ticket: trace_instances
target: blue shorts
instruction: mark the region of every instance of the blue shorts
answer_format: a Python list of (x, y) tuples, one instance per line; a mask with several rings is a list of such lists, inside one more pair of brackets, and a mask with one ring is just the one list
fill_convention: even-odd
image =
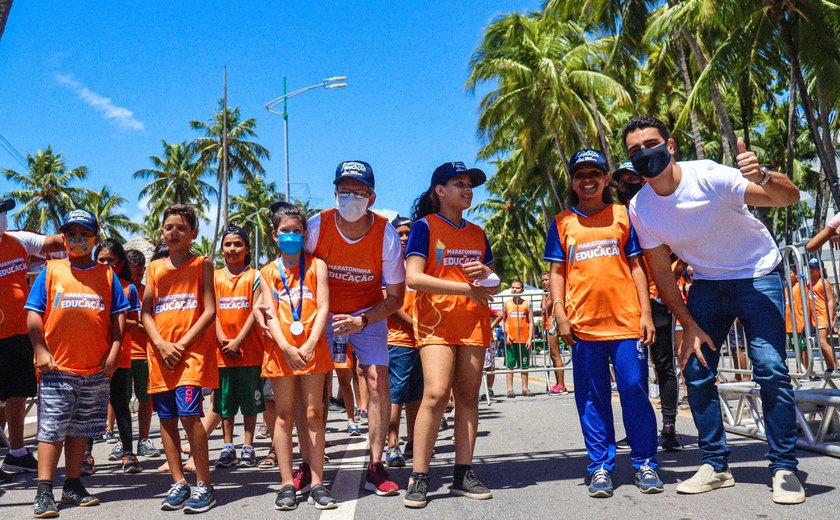
[[(382, 320), (372, 324), (362, 330), (349, 336), (349, 341), (360, 365), (372, 365), (389, 366), (389, 360), (387, 340), (388, 329), (386, 320)], [(335, 313), (330, 312), (325, 332), (326, 332), (328, 345), (332, 346), (332, 318)], [(360, 314), (367, 309), (351, 314), (355, 316)]]
[(389, 360), (389, 372), (390, 398), (392, 404), (404, 404), (422, 400), (423, 394), (423, 374), (419, 351), (417, 348), (413, 348), (397, 346), (388, 346)]
[(185, 385), (165, 392), (152, 394), (154, 408), (160, 419), (172, 419), (182, 417), (186, 417), (203, 416), (202, 399), (203, 401), (202, 390), (200, 386)]

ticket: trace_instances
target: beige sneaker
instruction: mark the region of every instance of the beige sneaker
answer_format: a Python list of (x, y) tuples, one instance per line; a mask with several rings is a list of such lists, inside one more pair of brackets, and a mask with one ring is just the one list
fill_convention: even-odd
[(695, 474), (689, 479), (679, 483), (676, 489), (677, 493), (686, 494), (697, 494), (711, 491), (715, 489), (734, 486), (735, 481), (731, 473), (728, 468), (721, 472), (716, 471), (710, 464), (703, 464)]
[(773, 502), (780, 504), (799, 504), (805, 502), (805, 493), (802, 485), (795, 473), (787, 470), (779, 470), (774, 473), (773, 480)]

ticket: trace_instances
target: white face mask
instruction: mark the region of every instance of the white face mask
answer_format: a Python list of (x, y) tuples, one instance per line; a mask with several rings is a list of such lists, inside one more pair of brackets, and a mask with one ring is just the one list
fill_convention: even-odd
[(369, 197), (360, 196), (350, 193), (336, 195), (336, 205), (339, 213), (343, 219), (349, 222), (355, 222), (362, 218), (366, 213), (369, 201)]
[(7, 214), (6, 212), (2, 212), (1, 214), (0, 212), (0, 233), (4, 233), (7, 229)]

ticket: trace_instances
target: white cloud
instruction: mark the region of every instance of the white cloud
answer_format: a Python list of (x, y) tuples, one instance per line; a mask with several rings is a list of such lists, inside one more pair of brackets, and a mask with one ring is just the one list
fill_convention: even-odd
[(55, 80), (74, 92), (80, 100), (95, 110), (101, 113), (105, 119), (115, 122), (119, 127), (127, 130), (140, 131), (145, 129), (144, 123), (138, 119), (134, 117), (133, 112), (126, 108), (114, 104), (111, 99), (92, 91), (84, 85), (79, 82), (70, 74), (54, 74)]
[(393, 220), (398, 214), (398, 211), (386, 208), (372, 208), (372, 211), (383, 216), (387, 218), (389, 222)]

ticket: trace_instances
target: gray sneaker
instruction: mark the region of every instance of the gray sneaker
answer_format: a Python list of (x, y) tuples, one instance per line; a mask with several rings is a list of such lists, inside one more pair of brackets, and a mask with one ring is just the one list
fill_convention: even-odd
[(697, 494), (707, 492), (715, 489), (735, 486), (735, 481), (727, 466), (721, 471), (717, 471), (709, 464), (703, 464), (695, 474), (689, 479), (679, 483), (676, 489), (677, 493), (686, 494)]
[(664, 484), (660, 479), (655, 469), (646, 462), (635, 473), (635, 484), (639, 489), (641, 493), (650, 494), (660, 493), (664, 491)]
[(805, 502), (805, 493), (802, 485), (797, 476), (794, 472), (787, 470), (777, 470), (773, 476), (773, 502), (780, 504), (799, 504)]
[(607, 498), (613, 496), (614, 488), (612, 483), (610, 471), (600, 468), (595, 471), (591, 476), (590, 484), (588, 488), (588, 493), (590, 497), (599, 498)]
[(150, 439), (146, 438), (138, 442), (137, 456), (149, 457), (152, 458), (160, 456), (160, 452), (154, 445)]

